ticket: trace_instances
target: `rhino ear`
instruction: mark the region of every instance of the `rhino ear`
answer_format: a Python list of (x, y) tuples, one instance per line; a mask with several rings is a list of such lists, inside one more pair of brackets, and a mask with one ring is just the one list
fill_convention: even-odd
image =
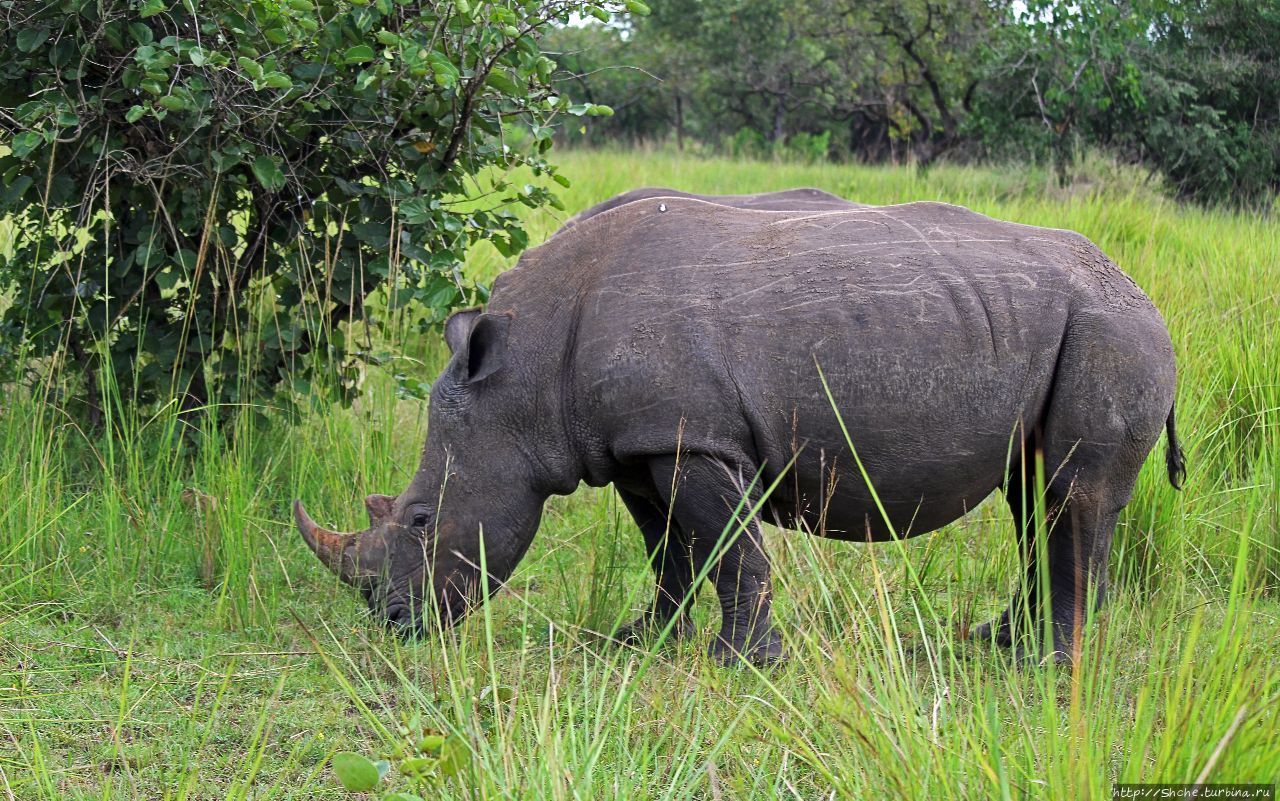
[(510, 314), (496, 314), (484, 313), (477, 316), (464, 343), (454, 351), (455, 369), (459, 370), (462, 383), (473, 384), (483, 380), (501, 368), (505, 359), (509, 326), (511, 319)]
[(476, 321), (482, 313), (482, 308), (477, 306), (459, 310), (451, 314), (447, 319), (444, 326), (444, 336), (451, 353), (457, 353), (464, 345)]

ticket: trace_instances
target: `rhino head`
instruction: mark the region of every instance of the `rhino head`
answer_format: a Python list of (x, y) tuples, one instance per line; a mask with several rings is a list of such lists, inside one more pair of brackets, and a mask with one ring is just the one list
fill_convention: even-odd
[(419, 469), (405, 490), (396, 496), (372, 495), (365, 499), (371, 526), (358, 533), (333, 532), (316, 525), (298, 500), (294, 505), (295, 520), (304, 540), (320, 560), (344, 582), (361, 590), (374, 613), (406, 632), (417, 633), (434, 624), (448, 626), (460, 620), (486, 589), (492, 593), (509, 577), (535, 535), (547, 493), (538, 491), (537, 470), (530, 455), (520, 405), (531, 393), (515, 392), (522, 370), (507, 368), (507, 335), (512, 316), (470, 309), (454, 313), (445, 324), (445, 337), (453, 356), (433, 386), (429, 404), (427, 441)]

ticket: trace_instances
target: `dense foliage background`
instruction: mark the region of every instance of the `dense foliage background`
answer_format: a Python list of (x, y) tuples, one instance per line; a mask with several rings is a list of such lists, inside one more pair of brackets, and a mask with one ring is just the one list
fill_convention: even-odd
[(549, 42), (566, 74), (561, 85), (616, 110), (614, 119), (577, 135), (594, 141), (674, 139), (682, 148), (690, 139), (732, 153), (930, 164), (939, 158), (1048, 161), (1066, 178), (1075, 159), (1088, 147), (1100, 148), (1153, 169), (1180, 194), (1205, 201), (1268, 202), (1280, 185), (1280, 0), (815, 0), (799, 4), (780, 0), (663, 0), (650, 17), (601, 26), (558, 28)]
[(144, 403), (175, 398), (189, 410), (290, 398), (275, 391), (285, 381), (301, 392), (352, 389), (358, 362), (378, 359), (369, 336), (392, 310), (413, 302), (413, 313), (429, 324), (457, 305), (483, 299), (487, 291), (458, 270), (469, 244), (486, 240), (508, 255), (520, 251), (528, 239), (511, 207), (559, 203), (544, 184), (507, 182), (504, 174), (517, 167), (568, 184), (544, 158), (556, 116), (608, 113), (605, 107), (571, 103), (551, 86), (553, 62), (538, 49), (542, 30), (584, 14), (606, 19), (644, 5), (566, 0), (418, 3), (383, 0), (59, 0), (0, 3), (0, 218), (13, 226), (12, 245), (0, 258), (0, 299), (7, 301), (0, 342), (46, 391), (82, 401), (94, 423), (109, 402)]

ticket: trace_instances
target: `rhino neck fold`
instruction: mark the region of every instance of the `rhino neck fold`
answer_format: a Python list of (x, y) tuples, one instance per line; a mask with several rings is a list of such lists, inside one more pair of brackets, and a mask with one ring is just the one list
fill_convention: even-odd
[(495, 284), (489, 308), (513, 310), (514, 320), (509, 353), (511, 373), (507, 378), (507, 398), (516, 419), (521, 421), (518, 446), (529, 465), (533, 490), (542, 497), (571, 494), (585, 478), (583, 431), (574, 402), (576, 355), (582, 293), (578, 277), (551, 283), (521, 280), (529, 271), (527, 262), (538, 259), (546, 244), (521, 258), (521, 266), (502, 274)]

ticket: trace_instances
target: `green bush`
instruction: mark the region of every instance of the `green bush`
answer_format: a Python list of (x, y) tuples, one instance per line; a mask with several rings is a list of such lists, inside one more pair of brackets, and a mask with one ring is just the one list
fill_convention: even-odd
[(827, 160), (831, 147), (831, 132), (827, 130), (819, 134), (807, 133), (801, 133), (793, 135), (786, 140), (785, 146), (779, 149), (785, 157), (809, 163), (817, 163)]
[(764, 158), (769, 152), (769, 145), (763, 134), (751, 127), (743, 126), (736, 131), (734, 135), (724, 137), (721, 149), (730, 156), (741, 158)]
[[(352, 342), (350, 322), (377, 327), (387, 316), (370, 311), (421, 304), (423, 322), (435, 322), (451, 307), (484, 298), (485, 288), (465, 279), (459, 268), (468, 245), (483, 239), (509, 255), (526, 247), (526, 235), (510, 206), (559, 203), (544, 186), (507, 184), (509, 171), (520, 166), (568, 185), (545, 158), (556, 116), (609, 113), (604, 106), (574, 105), (551, 91), (553, 62), (539, 51), (540, 33), (576, 14), (607, 18), (615, 10), (645, 11), (639, 2), (516, 0), (409, 3), (397, 0), (53, 0), (41, 3), (0, 3), (0, 219), (10, 218), (13, 243), (0, 260), (0, 298), (9, 296), (0, 334), (10, 358), (28, 366), (30, 377), (76, 376), (50, 382), (86, 403), (92, 418), (106, 398), (144, 404), (179, 397), (185, 409), (227, 408), (272, 397), (287, 378), (298, 391), (321, 387), (350, 390), (359, 359), (370, 355)], [(525, 129), (517, 148), (501, 135), (504, 126)]]

